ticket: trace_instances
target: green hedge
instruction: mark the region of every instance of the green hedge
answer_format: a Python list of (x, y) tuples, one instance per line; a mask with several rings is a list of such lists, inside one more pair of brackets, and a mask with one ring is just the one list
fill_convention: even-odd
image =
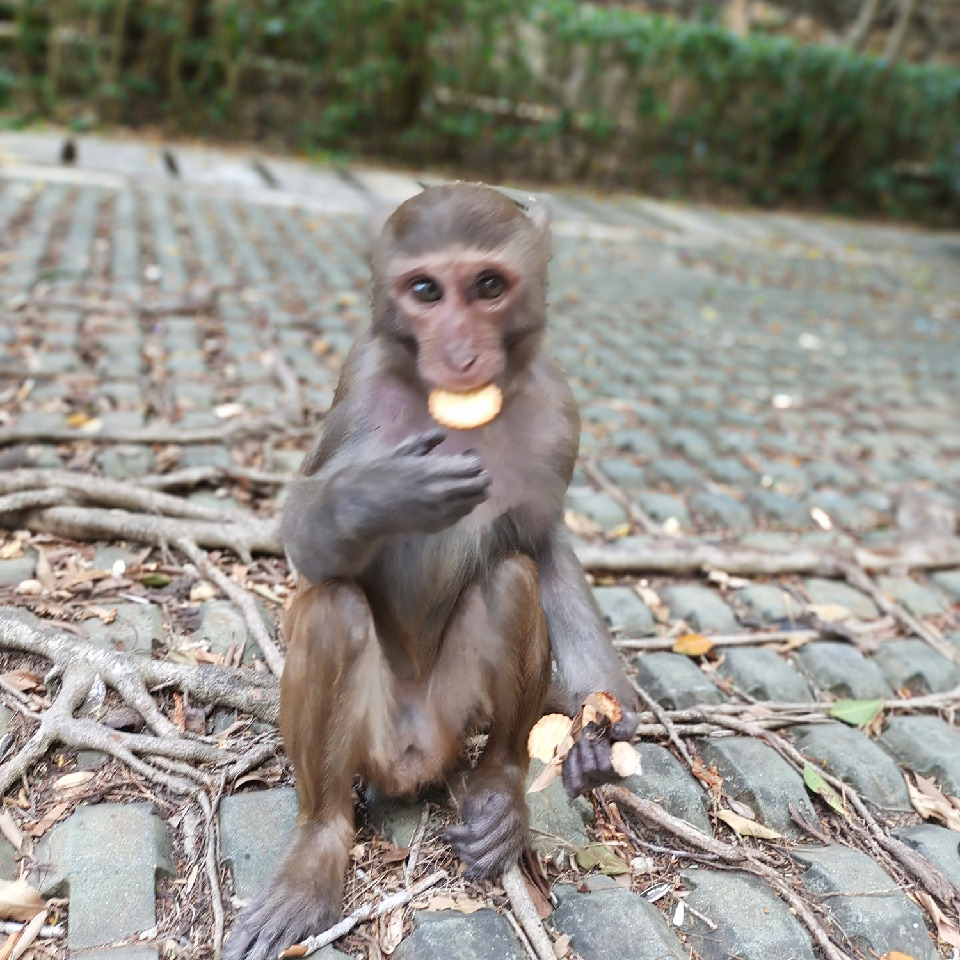
[(418, 162), (450, 163), (463, 170), (498, 178), (564, 180), (751, 199), (760, 203), (805, 202), (946, 221), (960, 210), (960, 71), (945, 67), (893, 64), (824, 45), (799, 47), (787, 40), (760, 36), (741, 40), (718, 26), (680, 22), (560, 0), (62, 0), (22, 0), (0, 12), (0, 106), (8, 124), (48, 118), (81, 126), (99, 123), (159, 124), (173, 131), (258, 139), (307, 151), (360, 151)]

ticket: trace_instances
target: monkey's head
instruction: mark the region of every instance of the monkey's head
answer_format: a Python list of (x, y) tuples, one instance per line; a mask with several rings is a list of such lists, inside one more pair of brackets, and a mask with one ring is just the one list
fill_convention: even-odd
[(529, 364), (539, 348), (546, 317), (546, 276), (549, 253), (548, 214), (540, 204), (529, 215), (501, 192), (482, 185), (459, 183), (430, 188), (405, 202), (390, 216), (373, 248), (373, 332), (397, 347), (398, 363), (408, 362), (426, 388), (465, 393), (494, 382), (502, 386), (511, 374)]

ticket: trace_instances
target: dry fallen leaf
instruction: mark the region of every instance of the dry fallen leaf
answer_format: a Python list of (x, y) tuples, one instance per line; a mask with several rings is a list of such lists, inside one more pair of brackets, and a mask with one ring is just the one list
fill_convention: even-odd
[(833, 603), (835, 604), (814, 604), (809, 606), (808, 609), (822, 620), (830, 622), (840, 622), (851, 618), (852, 614), (848, 608), (842, 605)]
[(47, 812), (42, 819), (35, 824), (30, 830), (30, 835), (36, 840), (45, 833), (58, 821), (60, 817), (70, 809), (70, 803), (64, 802), (56, 805)]
[(630, 743), (623, 741), (618, 741), (611, 746), (611, 765), (614, 771), (621, 777), (628, 777), (639, 773), (641, 768), (641, 760), (640, 755)]
[(23, 556), (24, 551), (22, 542), (15, 539), (0, 546), (0, 560), (15, 559)]
[(40, 677), (28, 670), (22, 668), (3, 673), (0, 677), (7, 685), (16, 689), (21, 692), (28, 692), (37, 689), (41, 684)]
[(926, 778), (916, 774), (916, 787), (911, 782), (909, 777), (905, 777), (907, 787), (911, 802), (917, 812), (925, 819), (934, 819), (942, 821), (947, 828), (960, 832), (960, 811), (953, 798), (945, 796), (932, 778)]
[(673, 652), (679, 654), (690, 656), (700, 656), (705, 654), (713, 648), (713, 641), (699, 634), (686, 634), (677, 638), (673, 646)]
[(33, 579), (28, 579), (23, 581), (17, 586), (16, 591), (19, 595), (38, 596), (42, 594), (44, 589), (42, 584), (39, 580)]
[(955, 924), (948, 919), (932, 896), (924, 890), (913, 891), (917, 899), (937, 925), (938, 939), (953, 947), (956, 951), (960, 951), (960, 931)]
[(618, 723), (623, 717), (623, 711), (619, 702), (616, 697), (609, 693), (604, 691), (601, 691), (590, 694), (585, 701), (585, 705), (592, 707), (601, 715), (609, 719), (611, 723)]
[(46, 904), (37, 891), (24, 881), (6, 881), (0, 880), (0, 918), (7, 920), (26, 922), (32, 919), (41, 911), (46, 912)]
[(23, 836), (21, 831), (8, 810), (0, 810), (0, 832), (8, 841), (16, 852), (20, 850), (23, 840)]
[(710, 791), (718, 794), (722, 786), (723, 778), (719, 774), (715, 765), (707, 769), (699, 757), (695, 757), (691, 769), (692, 774), (705, 785)]
[(571, 938), (568, 934), (563, 934), (554, 942), (553, 947), (555, 955), (559, 960), (563, 960), (568, 955)]
[(391, 955), (404, 937), (404, 910), (402, 906), (379, 918), (379, 932), (378, 941), (383, 954)]
[(88, 782), (96, 775), (91, 771), (76, 771), (59, 778), (53, 785), (55, 790), (61, 791), (75, 788)]
[(739, 815), (730, 810), (722, 810), (717, 813), (717, 817), (733, 829), (738, 835), (773, 840), (782, 838), (781, 834), (774, 830)]
[(190, 590), (189, 597), (190, 601), (203, 601), (213, 599), (218, 596), (218, 591), (211, 583), (202, 580), (192, 586)]

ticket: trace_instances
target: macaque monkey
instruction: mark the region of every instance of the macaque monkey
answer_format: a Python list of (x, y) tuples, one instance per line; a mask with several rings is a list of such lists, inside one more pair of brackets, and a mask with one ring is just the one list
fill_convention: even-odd
[[(460, 813), (463, 821), (446, 836), (473, 876), (495, 876), (517, 860), (526, 838), (526, 741), (550, 694), (551, 706), (575, 714), (588, 694), (606, 689), (634, 710), (635, 694), (620, 665), (577, 559), (564, 534), (563, 507), (579, 444), (579, 412), (561, 369), (543, 347), (549, 241), (546, 211), (535, 205), (529, 214), (502, 193), (481, 185), (457, 184), (428, 188), (396, 209), (373, 246), (372, 327), (349, 353), (321, 436), (290, 489), (283, 516), (283, 540), (301, 580), (284, 622), (288, 651), (282, 682), (280, 728), (297, 776), (300, 810), (296, 832), (274, 880), (242, 914), (226, 946), (226, 960), (262, 960), (335, 922), (340, 914), (344, 877), (354, 833), (352, 781), (357, 774), (386, 797), (408, 798), (464, 769), (463, 741), (473, 733), (487, 731), (487, 744), (476, 766), (466, 770)], [(572, 795), (611, 779), (610, 738), (582, 739), (566, 760), (563, 783)], [(614, 740), (631, 737), (635, 724), (629, 716), (611, 731)], [(557, 666), (551, 691), (551, 655)], [(470, 417), (488, 422), (468, 428)]]

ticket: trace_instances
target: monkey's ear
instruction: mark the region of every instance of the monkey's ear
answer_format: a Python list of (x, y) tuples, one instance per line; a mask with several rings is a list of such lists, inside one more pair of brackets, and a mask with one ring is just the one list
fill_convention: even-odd
[(532, 198), (532, 202), (527, 209), (527, 215), (536, 227), (541, 235), (545, 235), (549, 230), (550, 225), (552, 221), (552, 209), (550, 204), (546, 197), (540, 197)]

